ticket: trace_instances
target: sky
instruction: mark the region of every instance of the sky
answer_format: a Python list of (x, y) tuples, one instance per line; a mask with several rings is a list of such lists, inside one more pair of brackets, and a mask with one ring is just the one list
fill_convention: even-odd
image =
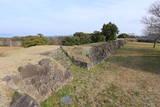
[(58, 35), (71, 35), (75, 32), (83, 32), (90, 33), (96, 30), (101, 30), (103, 24), (110, 22), (115, 23), (119, 27), (120, 33), (134, 33), (137, 35), (142, 35), (144, 26), (141, 21), (143, 16), (145, 16), (148, 14), (147, 11), (150, 6), (155, 0), (0, 0), (0, 36), (16, 36), (33, 35), (39, 33), (49, 36)]

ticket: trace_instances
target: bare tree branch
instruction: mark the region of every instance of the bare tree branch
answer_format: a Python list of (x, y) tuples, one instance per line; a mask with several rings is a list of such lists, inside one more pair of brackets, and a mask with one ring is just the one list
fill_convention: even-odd
[(148, 34), (148, 38), (153, 39), (154, 39), (155, 43), (154, 41), (154, 47), (156, 46), (156, 42), (159, 38), (160, 40), (160, 2), (159, 0), (157, 1), (151, 5), (150, 9), (149, 10), (150, 15), (143, 18), (142, 22), (146, 25), (144, 32), (147, 36)]

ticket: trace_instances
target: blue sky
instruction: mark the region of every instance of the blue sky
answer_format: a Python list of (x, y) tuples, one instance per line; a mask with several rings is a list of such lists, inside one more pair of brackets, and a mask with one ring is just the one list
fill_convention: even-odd
[(142, 17), (146, 15), (148, 7), (155, 1), (151, 0), (0, 0), (0, 14), (1, 12), (0, 19), (0, 36), (4, 35), (17, 36), (33, 34), (42, 33), (48, 36), (57, 35), (69, 35), (75, 32), (92, 32), (96, 30), (100, 30), (103, 24), (110, 21), (118, 25), (121, 32), (134, 33), (138, 34), (142, 34), (143, 25), (141, 22)]

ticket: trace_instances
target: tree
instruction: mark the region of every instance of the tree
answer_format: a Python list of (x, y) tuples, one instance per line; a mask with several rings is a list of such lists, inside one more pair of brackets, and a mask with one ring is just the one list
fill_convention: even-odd
[(119, 31), (117, 26), (116, 25), (111, 23), (110, 21), (108, 24), (104, 24), (102, 30), (103, 35), (106, 37), (106, 41), (110, 40), (114, 40), (116, 38), (116, 34), (117, 35)]
[(143, 22), (145, 25), (145, 33), (148, 37), (149, 38), (154, 40), (154, 43), (153, 48), (157, 47), (156, 46), (157, 40), (159, 40), (160, 38), (160, 1), (156, 1), (156, 2), (152, 4), (149, 10), (149, 14), (151, 15), (148, 16), (143, 18)]
[(101, 33), (103, 32), (95, 31), (94, 32), (91, 37), (91, 39), (92, 43), (101, 42), (105, 41), (105, 36)]

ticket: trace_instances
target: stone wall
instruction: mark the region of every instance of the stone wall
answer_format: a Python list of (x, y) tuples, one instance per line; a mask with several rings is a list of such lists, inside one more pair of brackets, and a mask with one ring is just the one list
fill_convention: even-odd
[[(81, 47), (78, 48), (77, 46), (75, 47), (69, 47), (73, 49), (69, 49), (64, 47), (61, 48), (67, 56), (71, 59), (72, 63), (78, 66), (86, 69), (90, 69), (91, 68), (97, 64), (101, 62), (105, 59), (107, 58), (118, 49), (124, 46), (127, 42), (126, 40), (118, 40), (109, 42), (101, 43), (90, 45), (90, 48), (86, 48), (88, 49), (88, 51), (85, 55), (83, 54), (78, 55), (77, 52), (75, 56), (75, 54), (70, 54), (72, 53), (76, 50), (74, 49), (78, 50), (78, 49), (83, 53), (82, 51), (87, 51)], [(83, 57), (83, 59), (79, 57), (79, 56)], [(85, 47), (84, 45), (83, 47)], [(85, 59), (87, 60), (84, 60)]]
[(65, 49), (63, 49), (62, 45), (60, 48), (65, 55), (69, 58), (72, 63), (83, 68), (87, 68), (88, 63), (83, 61), (81, 61), (75, 58), (70, 55), (69, 54)]
[(99, 63), (110, 56), (111, 55), (118, 49), (124, 46), (127, 42), (128, 41), (122, 40), (118, 40), (116, 41), (108, 42), (95, 46), (94, 46), (90, 49), (90, 53), (89, 58), (91, 60), (90, 62), (92, 63), (88, 64), (88, 68), (90, 68), (95, 65)]

